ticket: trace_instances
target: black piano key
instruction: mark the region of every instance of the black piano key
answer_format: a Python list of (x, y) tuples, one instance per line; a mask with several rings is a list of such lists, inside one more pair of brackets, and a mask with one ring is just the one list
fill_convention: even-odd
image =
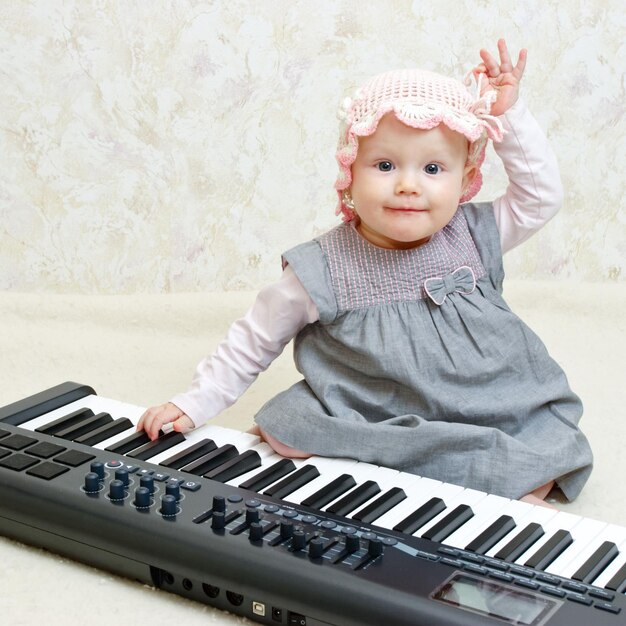
[(626, 591), (626, 562), (611, 579), (606, 585), (605, 588), (613, 591), (620, 592), (620, 593)]
[(502, 515), (464, 548), (467, 550), (483, 555), (501, 540), (516, 527), (514, 519), (510, 516), (506, 515)]
[(571, 577), (575, 580), (585, 583), (591, 583), (619, 553), (618, 549), (615, 543), (606, 540)]
[(82, 408), (50, 422), (35, 429), (35, 432), (51, 435), (55, 435), (59, 431), (81, 421), (86, 418), (93, 416), (94, 412), (88, 408)]
[(231, 444), (226, 444), (206, 454), (190, 464), (183, 467), (182, 471), (201, 476), (210, 471), (218, 467), (227, 461), (239, 455), (239, 452), (235, 446)]
[(314, 465), (306, 465), (284, 478), (284, 479), (265, 490), (262, 494), (280, 498), (284, 498), (311, 481), (320, 476), (319, 470)]
[(133, 426), (132, 422), (127, 418), (119, 418), (75, 439), (73, 441), (86, 445), (93, 446), (115, 435), (132, 428)]
[(247, 450), (241, 454), (227, 461), (221, 465), (203, 475), (206, 478), (218, 481), (224, 483), (250, 471), (256, 468), (260, 467), (262, 461), (258, 452), (254, 450)]
[(458, 506), (421, 536), (426, 539), (436, 542), (441, 542), (462, 526), (466, 522), (475, 515), (469, 505), (462, 504)]
[(181, 432), (171, 431), (170, 432), (152, 441), (150, 441), (128, 453), (127, 456), (140, 460), (147, 460), (167, 450), (176, 445), (185, 441), (185, 437)]
[(364, 504), (373, 497), (380, 493), (381, 490), (378, 484), (374, 481), (369, 480), (354, 489), (341, 499), (334, 503), (325, 510), (336, 515), (346, 516), (357, 508)]
[(102, 412), (87, 418), (77, 423), (56, 432), (54, 436), (60, 438), (72, 441), (81, 436), (101, 426), (111, 423), (114, 420), (110, 414)]
[(563, 551), (573, 543), (573, 538), (569, 532), (561, 529), (556, 532), (545, 544), (524, 563), (525, 566), (540, 570), (543, 570), (551, 564)]
[(433, 497), (395, 526), (393, 530), (408, 534), (412, 534), (440, 513), (445, 510), (446, 506), (443, 500), (437, 497)]
[[(140, 430), (135, 432), (122, 440), (116, 442), (105, 448), (105, 450), (115, 454), (124, 455), (150, 441), (150, 438), (144, 430)], [(159, 431), (159, 436), (163, 435), (162, 431)]]
[(257, 492), (296, 470), (296, 466), (291, 459), (283, 458), (272, 465), (251, 477), (238, 486), (241, 488)]
[(336, 478), (328, 484), (302, 501), (301, 505), (319, 509), (331, 502), (351, 489), (357, 484), (354, 478), (348, 474), (343, 474)]
[(378, 498), (353, 515), (352, 519), (366, 523), (371, 523), (383, 515), (390, 510), (400, 502), (406, 499), (406, 494), (401, 488), (393, 487)]
[(532, 522), (513, 538), (495, 554), (495, 558), (501, 559), (508, 562), (512, 562), (518, 559), (524, 553), (540, 538), (546, 533), (539, 523)]
[(217, 448), (217, 446), (213, 440), (207, 439), (203, 439), (180, 452), (160, 462), (159, 465), (178, 470)]

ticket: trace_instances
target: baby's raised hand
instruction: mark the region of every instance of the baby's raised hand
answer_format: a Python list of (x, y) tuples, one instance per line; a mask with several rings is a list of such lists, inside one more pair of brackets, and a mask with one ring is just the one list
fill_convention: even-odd
[(173, 422), (173, 429), (178, 432), (185, 432), (193, 428), (194, 424), (191, 419), (183, 411), (173, 404), (168, 402), (168, 403), (149, 408), (144, 412), (139, 421), (137, 426), (137, 430), (144, 430), (151, 440), (157, 439), (160, 428), (165, 424)]
[(500, 62), (484, 48), (479, 51), (483, 62), (473, 69), (474, 74), (485, 74), (489, 84), (488, 88), (494, 89), (497, 93), (497, 98), (491, 108), (491, 115), (500, 116), (516, 103), (519, 95), (519, 84), (523, 75), (526, 63), (527, 53), (526, 48), (520, 51), (516, 65), (513, 66), (504, 38), (497, 42)]

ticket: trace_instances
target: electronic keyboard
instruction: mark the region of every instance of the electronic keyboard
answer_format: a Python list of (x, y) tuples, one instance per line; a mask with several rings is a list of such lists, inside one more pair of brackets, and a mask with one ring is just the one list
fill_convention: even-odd
[(245, 617), (263, 624), (310, 626), (457, 626), (517, 624), (527, 626), (616, 626), (626, 623), (626, 527), (607, 523), (349, 459), (321, 458), (285, 459), (254, 435), (207, 424), (185, 435), (170, 430), (153, 442), (135, 428), (143, 408), (97, 396), (89, 386), (66, 382), (0, 409), (0, 534)]

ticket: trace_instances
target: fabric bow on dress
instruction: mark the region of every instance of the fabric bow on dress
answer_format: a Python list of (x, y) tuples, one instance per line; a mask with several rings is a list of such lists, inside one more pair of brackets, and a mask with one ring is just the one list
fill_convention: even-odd
[(454, 292), (469, 294), (473, 292), (476, 286), (476, 280), (473, 270), (467, 266), (463, 266), (443, 278), (437, 277), (426, 279), (424, 283), (424, 288), (429, 297), (438, 305), (442, 305), (448, 295)]

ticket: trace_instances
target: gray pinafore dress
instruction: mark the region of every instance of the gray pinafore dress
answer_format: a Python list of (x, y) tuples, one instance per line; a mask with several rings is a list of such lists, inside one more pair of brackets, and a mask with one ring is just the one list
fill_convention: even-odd
[(565, 375), (538, 337), (510, 310), (501, 295), (504, 274), (499, 236), (491, 203), (461, 205), (450, 223), (422, 246), (408, 250), (381, 249), (366, 241), (351, 224), (343, 224), (314, 240), (296, 247), (283, 255), (319, 309), (319, 321), (306, 326), (295, 338), (294, 353), (296, 366), (305, 378), (266, 403), (255, 417), (260, 427), (287, 445), (323, 456), (348, 457), (516, 499), (553, 479), (570, 501), (578, 495), (592, 470), (592, 454), (587, 440), (578, 427), (583, 405), (570, 389)]

